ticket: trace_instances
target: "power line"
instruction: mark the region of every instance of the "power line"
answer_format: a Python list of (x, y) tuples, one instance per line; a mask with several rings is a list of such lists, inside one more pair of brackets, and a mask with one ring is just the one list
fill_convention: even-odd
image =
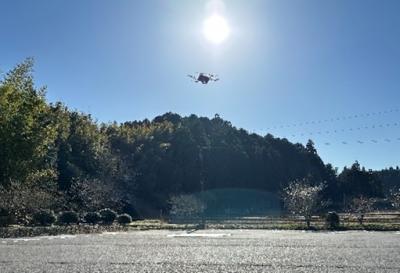
[(386, 123), (361, 126), (347, 128), (343, 128), (339, 129), (339, 128), (327, 130), (312, 131), (297, 133), (293, 133), (289, 135), (292, 137), (301, 136), (305, 136), (310, 135), (308, 136), (319, 135), (326, 135), (344, 133), (349, 132), (353, 132), (372, 129), (380, 129), (387, 128), (396, 127), (400, 126), (400, 122), (396, 122), (392, 123)]
[(385, 142), (389, 143), (393, 143), (399, 141), (400, 141), (400, 137), (396, 138), (387, 138), (378, 140), (376, 139), (362, 140), (346, 141), (330, 142), (324, 142), (323, 144), (326, 146), (334, 145), (335, 144), (348, 145), (355, 144), (362, 145), (370, 143), (375, 144), (385, 143)]
[(336, 141), (324, 142), (323, 145), (327, 146), (336, 145), (334, 144), (345, 145), (352, 145), (350, 144), (365, 145), (369, 144), (392, 143), (398, 142), (400, 141), (400, 137), (396, 138), (392, 138), (376, 139), (372, 139), (364, 140), (366, 139), (360, 140), (361, 139), (351, 141), (347, 140), (340, 140)]
[(354, 119), (361, 118), (366, 118), (376, 116), (384, 115), (392, 113), (400, 112), (400, 108), (394, 108), (376, 112), (372, 112), (356, 114), (343, 116), (337, 116), (332, 118), (316, 120), (307, 121), (289, 124), (284, 124), (272, 126), (267, 128), (267, 130), (275, 129), (279, 129), (295, 127), (310, 125), (314, 125), (318, 124), (336, 122)]

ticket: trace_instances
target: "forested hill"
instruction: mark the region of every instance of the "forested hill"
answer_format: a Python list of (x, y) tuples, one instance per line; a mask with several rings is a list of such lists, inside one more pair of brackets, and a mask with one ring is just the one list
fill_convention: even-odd
[(279, 192), (288, 182), (308, 176), (316, 183), (323, 181), (330, 181), (335, 178), (334, 172), (330, 166), (326, 167), (317, 154), (311, 141), (307, 147), (276, 138), (270, 135), (264, 137), (254, 134), (250, 134), (242, 129), (237, 129), (228, 122), (217, 116), (212, 119), (198, 117), (194, 115), (183, 118), (176, 114), (168, 113), (156, 118), (152, 121), (134, 122), (128, 122), (118, 126), (106, 127), (106, 134), (110, 139), (111, 150), (115, 152), (133, 171), (137, 188), (136, 197), (141, 198), (155, 198), (154, 202), (161, 202), (172, 193), (186, 193), (212, 189), (221, 188), (242, 188), (257, 189), (265, 191)]
[(396, 168), (391, 167), (383, 170), (373, 172), (379, 180), (380, 179), (383, 183), (383, 188), (384, 192), (388, 194), (389, 193), (394, 190), (397, 190), (400, 186), (400, 170), (399, 166), (396, 166)]
[[(32, 60), (27, 60), (8, 73), (0, 84), (0, 193), (2, 202), (17, 203), (19, 198), (24, 201), (22, 209), (31, 210), (42, 208), (83, 210), (87, 211), (105, 207), (130, 208), (137, 206), (168, 210), (168, 201), (171, 196), (219, 188), (242, 188), (279, 193), (288, 182), (305, 178), (312, 184), (325, 183), (324, 195), (333, 201), (341, 200), (343, 196), (359, 195), (382, 196), (382, 184), (374, 175), (361, 169), (359, 165), (355, 164), (338, 176), (336, 170), (330, 165), (324, 165), (310, 140), (306, 146), (291, 143), (284, 139), (275, 138), (271, 135), (262, 136), (239, 129), (217, 115), (212, 119), (195, 116), (183, 117), (169, 112), (150, 120), (105, 124), (97, 124), (89, 115), (70, 110), (61, 103), (50, 104), (46, 102), (44, 90), (35, 88), (32, 76)], [(14, 199), (8, 201), (11, 194)]]

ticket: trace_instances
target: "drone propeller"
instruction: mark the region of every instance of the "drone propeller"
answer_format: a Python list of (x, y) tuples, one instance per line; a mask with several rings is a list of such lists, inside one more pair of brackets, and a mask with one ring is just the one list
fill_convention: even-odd
[(219, 79), (218, 75), (216, 74), (209, 74), (211, 80), (216, 81), (220, 80)]

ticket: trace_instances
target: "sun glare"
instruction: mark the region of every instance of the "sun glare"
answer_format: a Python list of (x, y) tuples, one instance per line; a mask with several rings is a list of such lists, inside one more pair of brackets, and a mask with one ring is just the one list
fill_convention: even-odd
[(218, 44), (222, 43), (229, 36), (230, 30), (228, 24), (224, 18), (218, 15), (214, 15), (205, 20), (203, 27), (203, 32), (207, 40), (213, 43)]

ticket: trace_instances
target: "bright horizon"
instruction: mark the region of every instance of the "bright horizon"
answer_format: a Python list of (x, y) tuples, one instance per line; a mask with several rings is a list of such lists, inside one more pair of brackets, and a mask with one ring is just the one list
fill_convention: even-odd
[[(6, 0), (0, 4), (2, 12), (0, 22), (3, 27), (0, 55), (0, 69), (3, 73), (30, 56), (35, 58), (35, 79), (38, 86), (47, 85), (47, 97), (50, 102), (61, 101), (71, 108), (88, 113), (101, 122), (150, 119), (167, 112), (212, 117), (217, 113), (235, 126), (263, 135), (270, 133), (276, 137), (285, 137), (292, 142), (305, 143), (310, 138), (314, 141), (319, 154), (324, 161), (342, 169), (357, 160), (366, 168), (377, 169), (399, 165), (400, 143), (399, 96), (400, 46), (400, 1), (390, 0), (379, 3), (375, 1), (340, 0), (332, 2), (308, 0), (295, 2), (282, 0), (226, 1), (139, 1), (65, 1), (43, 0), (34, 1)], [(217, 73), (221, 80), (204, 85), (191, 81), (186, 75), (198, 72)]]

